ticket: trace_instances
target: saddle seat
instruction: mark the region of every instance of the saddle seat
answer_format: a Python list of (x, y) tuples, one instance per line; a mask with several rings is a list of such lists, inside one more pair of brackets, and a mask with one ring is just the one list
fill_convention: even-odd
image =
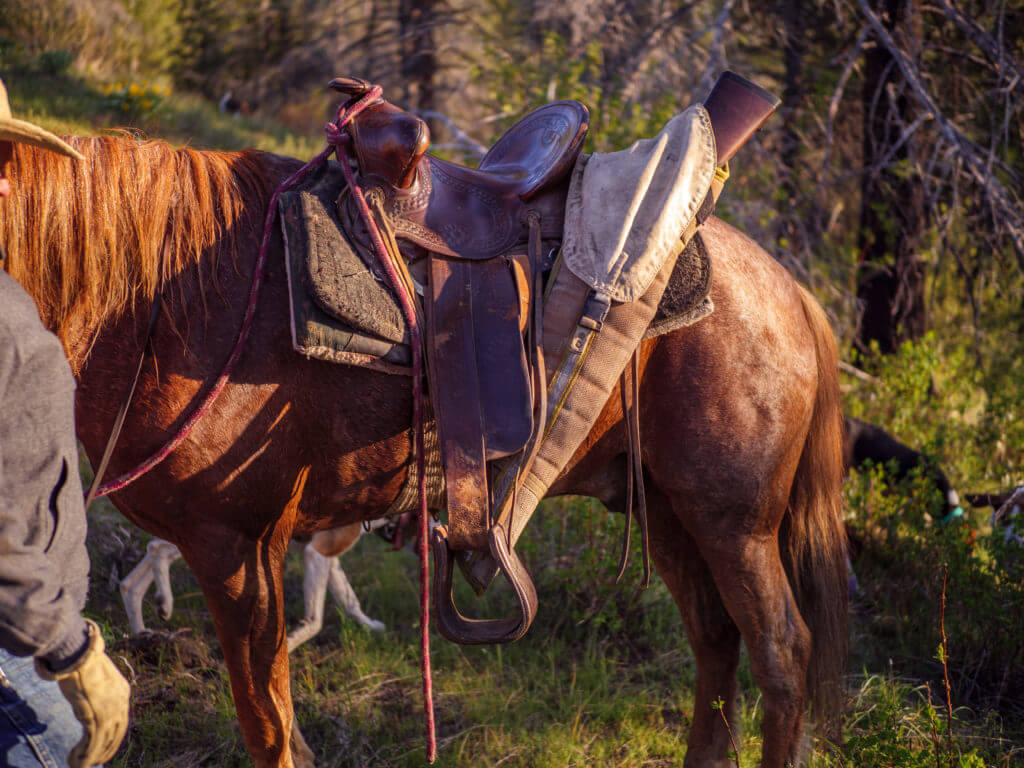
[[(577, 101), (559, 101), (540, 107), (519, 120), (491, 147), (475, 170), (425, 153), (431, 137), (425, 121), (381, 99), (359, 114), (349, 128), (367, 197), (376, 197), (396, 237), (408, 239), (428, 250), (460, 259), (481, 260), (500, 255), (524, 239), (526, 211), (532, 208), (540, 213), (543, 237), (561, 237), (566, 183), (581, 149), (589, 124), (589, 111)], [(331, 80), (331, 88), (354, 97), (364, 95), (372, 86), (362, 78), (347, 77)]]

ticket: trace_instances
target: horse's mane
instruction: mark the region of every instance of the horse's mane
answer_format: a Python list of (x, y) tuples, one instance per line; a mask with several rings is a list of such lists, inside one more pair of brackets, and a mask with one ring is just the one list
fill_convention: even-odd
[(215, 152), (186, 149), (176, 150), (164, 141), (139, 141), (126, 135), (97, 137), (68, 139), (87, 159), (83, 162), (17, 143), (8, 174), (14, 193), (0, 205), (0, 242), (7, 251), (6, 270), (34, 297), (44, 323), (58, 334), (66, 348), (75, 334), (88, 333), (143, 300), (152, 301), (158, 286), (207, 254), (212, 258), (239, 235), (257, 231), (269, 192), (265, 156), (257, 152)]

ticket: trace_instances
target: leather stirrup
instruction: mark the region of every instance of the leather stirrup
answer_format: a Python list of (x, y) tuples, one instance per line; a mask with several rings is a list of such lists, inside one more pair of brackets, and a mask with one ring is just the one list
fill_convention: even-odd
[(453, 560), (447, 541), (447, 529), (443, 526), (435, 526), (431, 539), (434, 561), (433, 597), (439, 629), (445, 638), (457, 643), (470, 645), (514, 642), (526, 634), (536, 615), (538, 602), (534, 585), (519, 556), (507, 546), (507, 534), (500, 524), (494, 524), (488, 532), (490, 552), (515, 593), (519, 606), (519, 615), (500, 619), (485, 620), (468, 618), (462, 615), (454, 604), (452, 578)]

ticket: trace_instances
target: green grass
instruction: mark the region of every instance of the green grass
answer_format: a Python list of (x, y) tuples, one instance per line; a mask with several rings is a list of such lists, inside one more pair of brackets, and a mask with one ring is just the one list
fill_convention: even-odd
[[(545, 504), (534, 541), (524, 543), (540, 590), (541, 613), (527, 637), (505, 647), (460, 647), (432, 634), (439, 766), (494, 765), (543, 768), (570, 766), (681, 766), (693, 707), (695, 667), (676, 608), (659, 579), (636, 603), (631, 598), (635, 581), (614, 589), (627, 599), (607, 601), (596, 613), (586, 593), (612, 587), (615, 536), (621, 520), (582, 500)], [(367, 614), (386, 623), (386, 633), (363, 630), (329, 605), (324, 631), (292, 656), (292, 690), (301, 729), (324, 767), (423, 765), (423, 728), (418, 649), (417, 563), (409, 551), (394, 553), (380, 540), (367, 534), (341, 561)], [(132, 727), (114, 766), (244, 766), (249, 764), (234, 718), (226, 672), (203, 601), (189, 572), (179, 563), (172, 572), (176, 593), (175, 615), (166, 623), (147, 605), (147, 625), (172, 636), (141, 642), (129, 640), (113, 572), (125, 573), (144, 552), (144, 537), (106, 507), (92, 513), (90, 536), (94, 573), (89, 613), (105, 622), (115, 657), (135, 676)], [(933, 768), (938, 750), (942, 766), (948, 765), (941, 688), (932, 682), (933, 705), (927, 701), (924, 680), (902, 676), (893, 668), (863, 667), (859, 659), (875, 659), (885, 648), (857, 646), (870, 641), (877, 617), (860, 605), (854, 616), (855, 653), (843, 747), (814, 741), (811, 766), (883, 766)], [(954, 720), (955, 767), (1024, 765), (1024, 728), (1018, 718), (991, 710), (958, 708)], [(738, 736), (741, 766), (757, 765), (760, 745), (761, 698), (744, 659), (741, 665)], [(555, 564), (542, 567), (552, 539), (548, 535), (565, 513), (571, 526), (597, 524), (596, 544), (610, 547), (590, 565), (574, 563), (572, 537)], [(293, 551), (286, 572), (287, 618), (291, 627), (301, 618), (301, 558)], [(458, 604), (481, 615), (499, 615), (510, 603), (501, 590), (479, 602), (460, 586)]]

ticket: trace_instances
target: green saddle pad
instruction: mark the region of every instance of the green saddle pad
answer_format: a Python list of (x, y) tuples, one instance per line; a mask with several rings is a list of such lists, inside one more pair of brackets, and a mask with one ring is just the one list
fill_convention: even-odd
[(408, 373), (409, 357), (405, 327), (398, 304), (390, 289), (377, 278), (345, 235), (337, 208), (337, 199), (345, 185), (343, 173), (335, 162), (326, 162), (311, 173), (302, 185), (281, 195), (278, 203), (285, 245), (293, 347), (308, 356), (333, 362), (361, 365), (393, 373)]

